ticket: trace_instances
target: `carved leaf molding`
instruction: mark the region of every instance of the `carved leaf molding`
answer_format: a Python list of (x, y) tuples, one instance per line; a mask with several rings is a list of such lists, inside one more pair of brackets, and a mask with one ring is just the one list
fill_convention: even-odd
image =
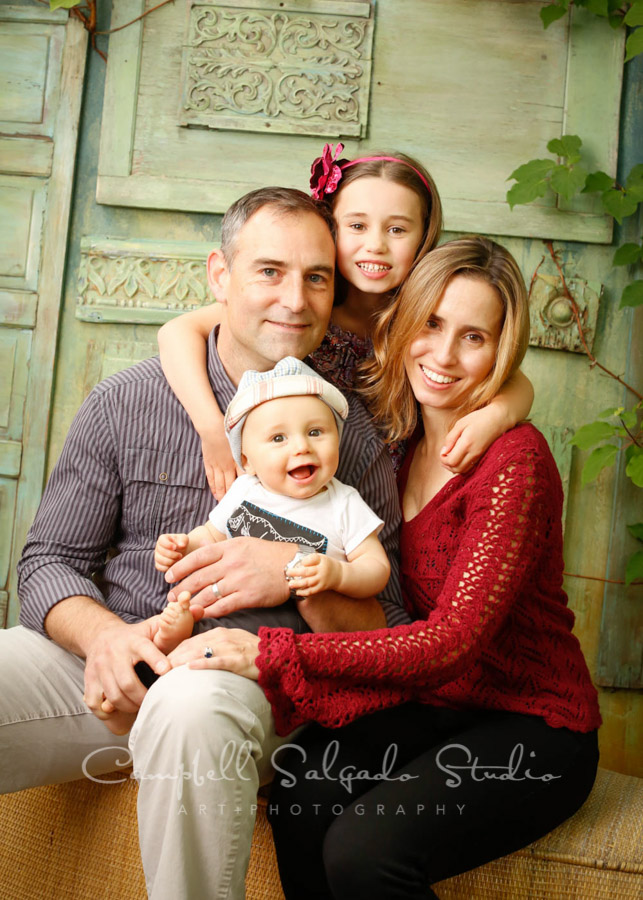
[(95, 238), (84, 238), (81, 243), (81, 257), (77, 280), (77, 317), (85, 320), (109, 322), (136, 321), (162, 322), (174, 315), (214, 301), (207, 286), (206, 261), (213, 244), (196, 242), (191, 243), (151, 242), (148, 248), (145, 243)]

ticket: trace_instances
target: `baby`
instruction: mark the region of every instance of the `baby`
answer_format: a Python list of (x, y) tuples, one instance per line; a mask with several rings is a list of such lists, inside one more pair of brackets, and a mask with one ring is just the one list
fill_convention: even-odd
[[(224, 423), (234, 459), (247, 473), (237, 479), (219, 504), (212, 510), (208, 522), (186, 534), (162, 534), (155, 547), (155, 566), (164, 573), (182, 556), (205, 544), (245, 535), (296, 544), (296, 551), (285, 573), (295, 597), (305, 597), (328, 589), (359, 599), (373, 596), (385, 588), (390, 574), (389, 562), (377, 536), (383, 524), (354, 489), (334, 479), (339, 460), (339, 443), (349, 404), (341, 392), (298, 359), (286, 357), (269, 372), (246, 371), (228, 408)], [(189, 609), (189, 599), (183, 596), (161, 613), (164, 646), (173, 639), (177, 644), (192, 633), (193, 621)]]
[[(341, 392), (298, 359), (286, 357), (269, 372), (245, 371), (223, 421), (235, 460), (245, 471), (211, 512), (208, 522), (186, 534), (163, 534), (158, 538), (154, 555), (156, 569), (164, 573), (181, 557), (205, 544), (245, 536), (294, 543), (294, 553), (284, 572), (294, 596), (302, 598), (328, 589), (357, 599), (371, 597), (384, 589), (390, 576), (390, 564), (377, 535), (384, 524), (362, 499), (357, 491), (333, 478), (339, 463), (339, 443), (349, 404)], [(153, 642), (166, 654), (192, 635), (194, 619), (190, 611), (190, 593), (184, 592), (152, 620)], [(108, 700), (102, 705), (106, 726), (117, 735), (130, 730), (136, 715), (115, 710)], [(275, 609), (266, 608), (258, 611), (267, 625), (308, 628), (294, 605), (291, 617), (275, 621)], [(216, 583), (213, 587), (215, 597), (220, 596)]]

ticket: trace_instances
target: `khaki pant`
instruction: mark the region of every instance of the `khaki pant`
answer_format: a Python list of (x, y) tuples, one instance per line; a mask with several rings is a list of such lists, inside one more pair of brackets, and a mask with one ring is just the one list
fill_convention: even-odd
[(164, 675), (149, 689), (129, 737), (116, 737), (83, 705), (83, 661), (42, 636), (21, 626), (0, 632), (0, 793), (87, 777), (100, 779), (100, 775), (132, 763), (139, 782), (138, 811), (140, 845), (149, 896), (155, 900), (209, 897), (244, 898), (244, 882), (254, 825), (257, 788), (272, 778), (271, 753), (290, 738), (277, 737), (269, 703), (256, 682), (226, 672), (177, 668)]

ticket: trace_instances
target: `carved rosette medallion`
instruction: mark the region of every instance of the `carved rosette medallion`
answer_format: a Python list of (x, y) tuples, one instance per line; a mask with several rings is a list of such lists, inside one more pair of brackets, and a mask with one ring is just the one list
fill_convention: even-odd
[(367, 2), (310, 2), (303, 13), (300, 6), (291, 0), (252, 8), (197, 2), (191, 3), (188, 40), (183, 53), (183, 88), (179, 120), (181, 125), (198, 125), (217, 129), (333, 136), (363, 136), (366, 130), (370, 81), (373, 32), (372, 6)]
[(81, 241), (81, 259), (78, 272), (76, 317), (86, 321), (102, 322), (161, 323), (178, 314), (212, 302), (213, 298), (208, 290), (206, 270), (207, 255), (212, 248), (212, 244), (190, 243), (127, 241), (87, 237)]
[[(559, 276), (540, 274), (534, 279), (530, 296), (530, 345), (553, 349), (558, 349), (581, 353), (585, 352), (571, 304), (564, 294), (563, 284)], [(599, 305), (602, 292), (602, 285), (592, 285), (580, 277), (572, 277), (565, 279), (577, 305), (585, 339), (591, 350), (595, 336)]]

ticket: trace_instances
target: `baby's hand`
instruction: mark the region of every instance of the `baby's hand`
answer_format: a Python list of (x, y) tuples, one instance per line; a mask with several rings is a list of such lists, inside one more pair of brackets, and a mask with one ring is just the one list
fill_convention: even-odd
[(221, 500), (236, 478), (238, 473), (237, 467), (231, 453), (229, 443), (222, 428), (217, 428), (210, 434), (202, 437), (202, 453), (206, 475), (211, 492), (217, 501)]
[(336, 589), (341, 573), (341, 566), (340, 562), (318, 553), (308, 554), (300, 564), (288, 571), (292, 578), (290, 582), (292, 588), (298, 596), (305, 597), (325, 590)]
[(488, 406), (460, 418), (446, 436), (444, 445), (440, 453), (440, 460), (443, 466), (453, 473), (458, 474), (466, 472), (476, 463), (489, 447), (509, 426), (493, 406)]
[(180, 534), (162, 534), (157, 541), (154, 553), (155, 568), (161, 572), (165, 572), (176, 562), (184, 557), (188, 542), (188, 534), (178, 533)]

